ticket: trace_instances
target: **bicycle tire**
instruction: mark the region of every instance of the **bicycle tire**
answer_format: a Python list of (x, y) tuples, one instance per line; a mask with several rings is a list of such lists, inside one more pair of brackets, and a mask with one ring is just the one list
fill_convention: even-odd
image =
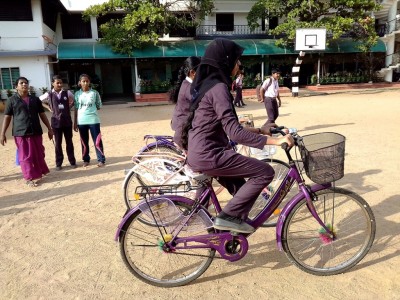
[(340, 188), (332, 188), (317, 192), (318, 199), (313, 202), (318, 214), (326, 226), (333, 228), (335, 238), (331, 239), (310, 213), (305, 199), (301, 201), (290, 211), (284, 225), (282, 239), (283, 247), (289, 260), (300, 269), (313, 275), (326, 276), (342, 273), (351, 268), (363, 259), (370, 249), (374, 241), (376, 226), (374, 215), (367, 202), (360, 196), (348, 190)]
[[(266, 195), (260, 194), (254, 204), (249, 214), (249, 218), (252, 219), (258, 215), (261, 211), (267, 205), (269, 201), (273, 196), (283, 180), (288, 172), (290, 168), (289, 164), (280, 160), (271, 158), (261, 159), (260, 160), (269, 164), (274, 168), (275, 174), (273, 181), (268, 185), (268, 189), (271, 193), (266, 200)], [(282, 202), (274, 212), (268, 219), (267, 221), (263, 223), (262, 227), (275, 227), (277, 223), (280, 212), (285, 204)], [(289, 199), (288, 195), (285, 199)]]
[[(150, 182), (136, 173), (127, 174), (128, 178), (125, 182), (123, 187), (124, 201), (128, 210), (136, 205), (138, 199), (135, 198), (134, 194), (136, 187), (140, 185), (145, 186), (155, 184), (152, 182)], [(142, 153), (154, 152), (159, 153), (157, 152), (164, 153), (172, 153), (182, 155), (182, 152), (178, 149), (171, 146), (165, 145), (160, 146), (156, 145), (151, 145), (141, 152)], [(140, 156), (136, 158), (140, 161), (142, 161), (153, 158), (155, 157), (146, 157)], [(170, 157), (159, 156), (159, 158), (171, 159)]]
[[(159, 185), (159, 182), (152, 182), (150, 178), (145, 178), (141, 176), (135, 172), (130, 172), (127, 178), (124, 182), (123, 191), (124, 189), (124, 200), (127, 208), (130, 209), (136, 206), (138, 202), (141, 198), (136, 194), (136, 188), (139, 186), (144, 186)], [(166, 170), (172, 174), (179, 168), (179, 165), (173, 161), (168, 161), (166, 160), (162, 163)]]
[[(172, 224), (165, 222), (162, 227), (156, 226), (155, 221), (149, 222), (154, 225), (148, 225), (141, 220), (149, 218), (149, 213), (141, 210), (139, 210), (131, 216), (124, 226), (119, 240), (120, 244), (120, 250), (124, 263), (135, 277), (149, 284), (160, 287), (174, 287), (184, 285), (194, 280), (203, 274), (208, 268), (212, 262), (215, 255), (215, 250), (210, 248), (180, 250), (176, 252), (169, 252), (163, 251), (160, 245), (163, 239), (160, 232), (165, 232), (167, 236), (173, 228)], [(187, 223), (187, 227), (179, 233), (179, 237), (194, 235), (190, 226), (199, 226), (198, 220), (203, 220), (200, 218), (195, 220), (194, 225)], [(191, 207), (181, 201), (175, 201), (170, 199), (183, 216), (185, 211), (189, 211)], [(207, 228), (205, 223), (198, 228), (194, 228), (202, 234), (215, 232), (214, 228)], [(157, 216), (163, 215), (163, 211), (158, 211)], [(170, 215), (170, 211), (165, 211), (165, 215)], [(157, 224), (162, 223), (161, 216)], [(167, 210), (172, 208), (160, 208)]]

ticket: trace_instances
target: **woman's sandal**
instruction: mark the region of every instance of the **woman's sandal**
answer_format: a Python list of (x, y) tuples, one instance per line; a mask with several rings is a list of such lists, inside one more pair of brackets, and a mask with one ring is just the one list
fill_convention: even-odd
[(39, 185), (37, 183), (31, 180), (27, 180), (29, 181), (26, 181), (26, 185), (29, 187), (36, 187)]

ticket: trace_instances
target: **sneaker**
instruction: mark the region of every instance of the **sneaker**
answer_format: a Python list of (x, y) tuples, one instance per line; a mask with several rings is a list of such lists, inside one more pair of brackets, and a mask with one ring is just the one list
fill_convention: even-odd
[(83, 167), (85, 167), (89, 166), (89, 162), (84, 162), (83, 165)]
[(237, 232), (246, 233), (251, 233), (255, 231), (254, 227), (246, 223), (241, 219), (237, 217), (233, 217), (231, 216), (222, 218), (218, 216), (217, 216), (214, 221), (214, 228), (220, 230), (224, 230)]
[(75, 164), (71, 164), (71, 168), (73, 169), (77, 168), (77, 165)]
[(105, 165), (105, 163), (104, 162), (100, 162), (96, 165), (99, 167), (104, 167)]
[(56, 168), (56, 171), (61, 171), (62, 170), (62, 166), (56, 166), (55, 170)]

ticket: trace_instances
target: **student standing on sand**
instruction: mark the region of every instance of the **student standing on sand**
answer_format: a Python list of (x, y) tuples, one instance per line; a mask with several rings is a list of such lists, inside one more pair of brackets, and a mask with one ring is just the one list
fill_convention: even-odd
[(44, 110), (42, 103), (39, 98), (32, 96), (28, 94), (29, 88), (29, 81), (24, 77), (19, 77), (16, 81), (16, 93), (8, 99), (4, 113), (4, 118), (0, 136), (0, 144), (4, 146), (7, 141), (6, 132), (12, 120), (12, 134), (17, 147), (18, 159), (26, 184), (31, 187), (36, 187), (42, 176), (48, 174), (49, 170), (45, 160), (45, 149), (43, 145), (43, 131), (40, 123), (40, 119), (48, 129), (48, 136), (50, 140), (53, 138), (53, 132)]
[(63, 135), (65, 140), (67, 157), (72, 168), (77, 168), (76, 161), (74, 154), (74, 148), (72, 139), (73, 135), (72, 122), (70, 111), (74, 103), (74, 96), (70, 91), (62, 90), (63, 82), (61, 76), (55, 74), (52, 79), (52, 83), (53, 89), (39, 97), (46, 107), (47, 106), (52, 113), (51, 122), (51, 126), (54, 132), (55, 150), (56, 170), (61, 170), (64, 158), (62, 146)]
[(75, 93), (75, 102), (74, 125), (74, 130), (79, 132), (81, 140), (83, 164), (83, 167), (87, 167), (90, 163), (89, 146), (89, 131), (94, 143), (98, 162), (97, 166), (101, 167), (105, 166), (105, 159), (100, 127), (100, 119), (98, 113), (102, 105), (101, 99), (99, 94), (97, 91), (90, 88), (90, 77), (86, 74), (80, 75), (78, 85), (82, 88)]

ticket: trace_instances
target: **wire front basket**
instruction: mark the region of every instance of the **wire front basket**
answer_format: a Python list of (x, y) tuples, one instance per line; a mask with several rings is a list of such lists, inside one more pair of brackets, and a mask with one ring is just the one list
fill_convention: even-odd
[(325, 133), (320, 133), (303, 136), (303, 143), (300, 147), (300, 151), (304, 166), (307, 175), (313, 182), (321, 184), (331, 182), (338, 180), (344, 176), (345, 137), (337, 133), (329, 132)]

